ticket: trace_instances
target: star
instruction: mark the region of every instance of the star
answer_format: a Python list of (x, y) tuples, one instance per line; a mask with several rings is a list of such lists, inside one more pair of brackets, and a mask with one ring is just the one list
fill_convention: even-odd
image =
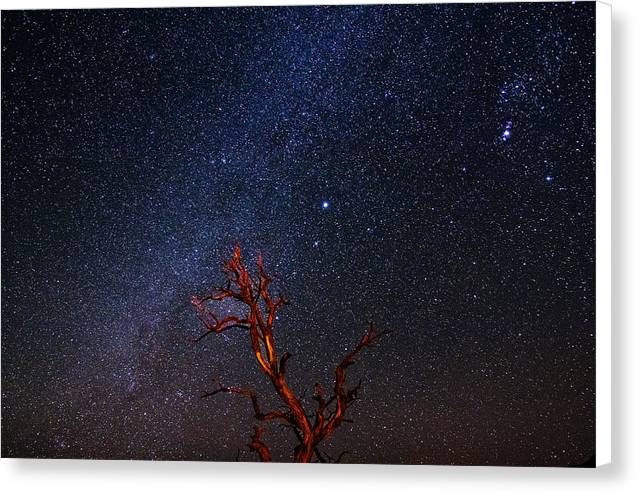
[(508, 141), (511, 136), (512, 121), (507, 121), (503, 132), (501, 136), (502, 141)]

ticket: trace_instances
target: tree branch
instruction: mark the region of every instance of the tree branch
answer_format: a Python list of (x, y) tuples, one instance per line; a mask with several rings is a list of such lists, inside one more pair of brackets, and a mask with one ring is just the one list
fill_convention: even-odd
[(343, 420), (346, 411), (350, 404), (358, 398), (358, 392), (361, 382), (349, 390), (346, 387), (346, 370), (356, 362), (356, 358), (363, 349), (374, 347), (380, 338), (389, 333), (389, 331), (378, 331), (370, 321), (369, 328), (352, 351), (345, 356), (337, 366), (335, 370), (334, 395), (330, 398), (328, 402), (336, 401), (336, 408), (318, 432), (322, 439), (330, 436)]
[(251, 437), (251, 443), (249, 444), (249, 448), (254, 451), (258, 453), (261, 460), (261, 462), (272, 462), (272, 457), (269, 448), (261, 439), (263, 432), (263, 428), (256, 426), (254, 428), (254, 433)]
[(213, 391), (205, 393), (200, 397), (205, 398), (210, 397), (220, 393), (231, 393), (241, 395), (249, 398), (253, 407), (255, 418), (261, 421), (266, 421), (280, 419), (292, 424), (290, 416), (284, 412), (278, 411), (273, 411), (265, 413), (262, 412), (255, 391), (251, 389), (235, 387), (225, 387), (219, 381), (219, 388)]

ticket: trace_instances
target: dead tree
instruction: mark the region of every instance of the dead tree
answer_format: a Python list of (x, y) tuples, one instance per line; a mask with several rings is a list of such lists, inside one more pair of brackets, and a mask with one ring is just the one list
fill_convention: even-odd
[[(332, 395), (327, 397), (324, 389), (318, 382), (315, 386), (313, 397), (316, 408), (312, 414), (308, 413), (301, 400), (290, 387), (286, 379), (286, 366), (291, 354), (285, 351), (279, 358), (275, 344), (274, 327), (277, 311), (288, 302), (282, 295), (271, 295), (272, 277), (265, 272), (262, 256), (258, 256), (256, 273), (250, 274), (242, 259), (240, 246), (236, 246), (231, 259), (224, 263), (223, 271), (226, 277), (225, 287), (216, 288), (211, 294), (193, 297), (191, 301), (207, 331), (194, 340), (199, 341), (211, 334), (218, 334), (231, 329), (246, 331), (259, 368), (270, 380), (283, 405), (280, 410), (265, 412), (261, 409), (256, 394), (252, 389), (223, 386), (220, 382), (217, 389), (203, 395), (207, 397), (220, 393), (238, 394), (249, 399), (256, 419), (261, 422), (277, 422), (291, 429), (299, 443), (295, 448), (293, 457), (295, 462), (311, 462), (314, 456), (321, 462), (339, 462), (342, 454), (336, 460), (318, 450), (319, 444), (328, 439), (345, 419), (345, 414), (349, 407), (358, 397), (360, 382), (349, 389), (346, 384), (346, 370), (354, 364), (361, 351), (374, 345), (386, 332), (380, 332), (371, 324), (354, 349), (345, 356), (336, 367)], [(271, 450), (263, 440), (264, 427), (255, 426), (249, 448), (257, 453), (263, 462), (272, 462)], [(221, 317), (213, 309), (212, 304), (230, 299), (240, 304), (245, 313)]]

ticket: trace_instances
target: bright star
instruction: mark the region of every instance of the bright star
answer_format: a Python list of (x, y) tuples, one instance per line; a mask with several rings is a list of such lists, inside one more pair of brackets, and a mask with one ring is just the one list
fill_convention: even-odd
[(501, 138), (503, 141), (507, 141), (511, 136), (512, 121), (507, 121), (503, 132)]
[(322, 203), (322, 207), (323, 209), (327, 209), (329, 207), (329, 203), (327, 201), (323, 201)]
[(549, 182), (553, 181), (554, 177), (549, 175), (548, 174), (545, 178), (546, 181)]

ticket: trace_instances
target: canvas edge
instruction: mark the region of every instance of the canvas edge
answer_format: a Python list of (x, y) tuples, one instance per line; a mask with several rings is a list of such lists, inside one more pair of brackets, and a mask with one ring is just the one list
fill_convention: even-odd
[(610, 4), (596, 1), (596, 163), (596, 256), (595, 278), (596, 292), (596, 342), (595, 417), (596, 467), (611, 463), (611, 265), (611, 99), (611, 24), (612, 8)]

